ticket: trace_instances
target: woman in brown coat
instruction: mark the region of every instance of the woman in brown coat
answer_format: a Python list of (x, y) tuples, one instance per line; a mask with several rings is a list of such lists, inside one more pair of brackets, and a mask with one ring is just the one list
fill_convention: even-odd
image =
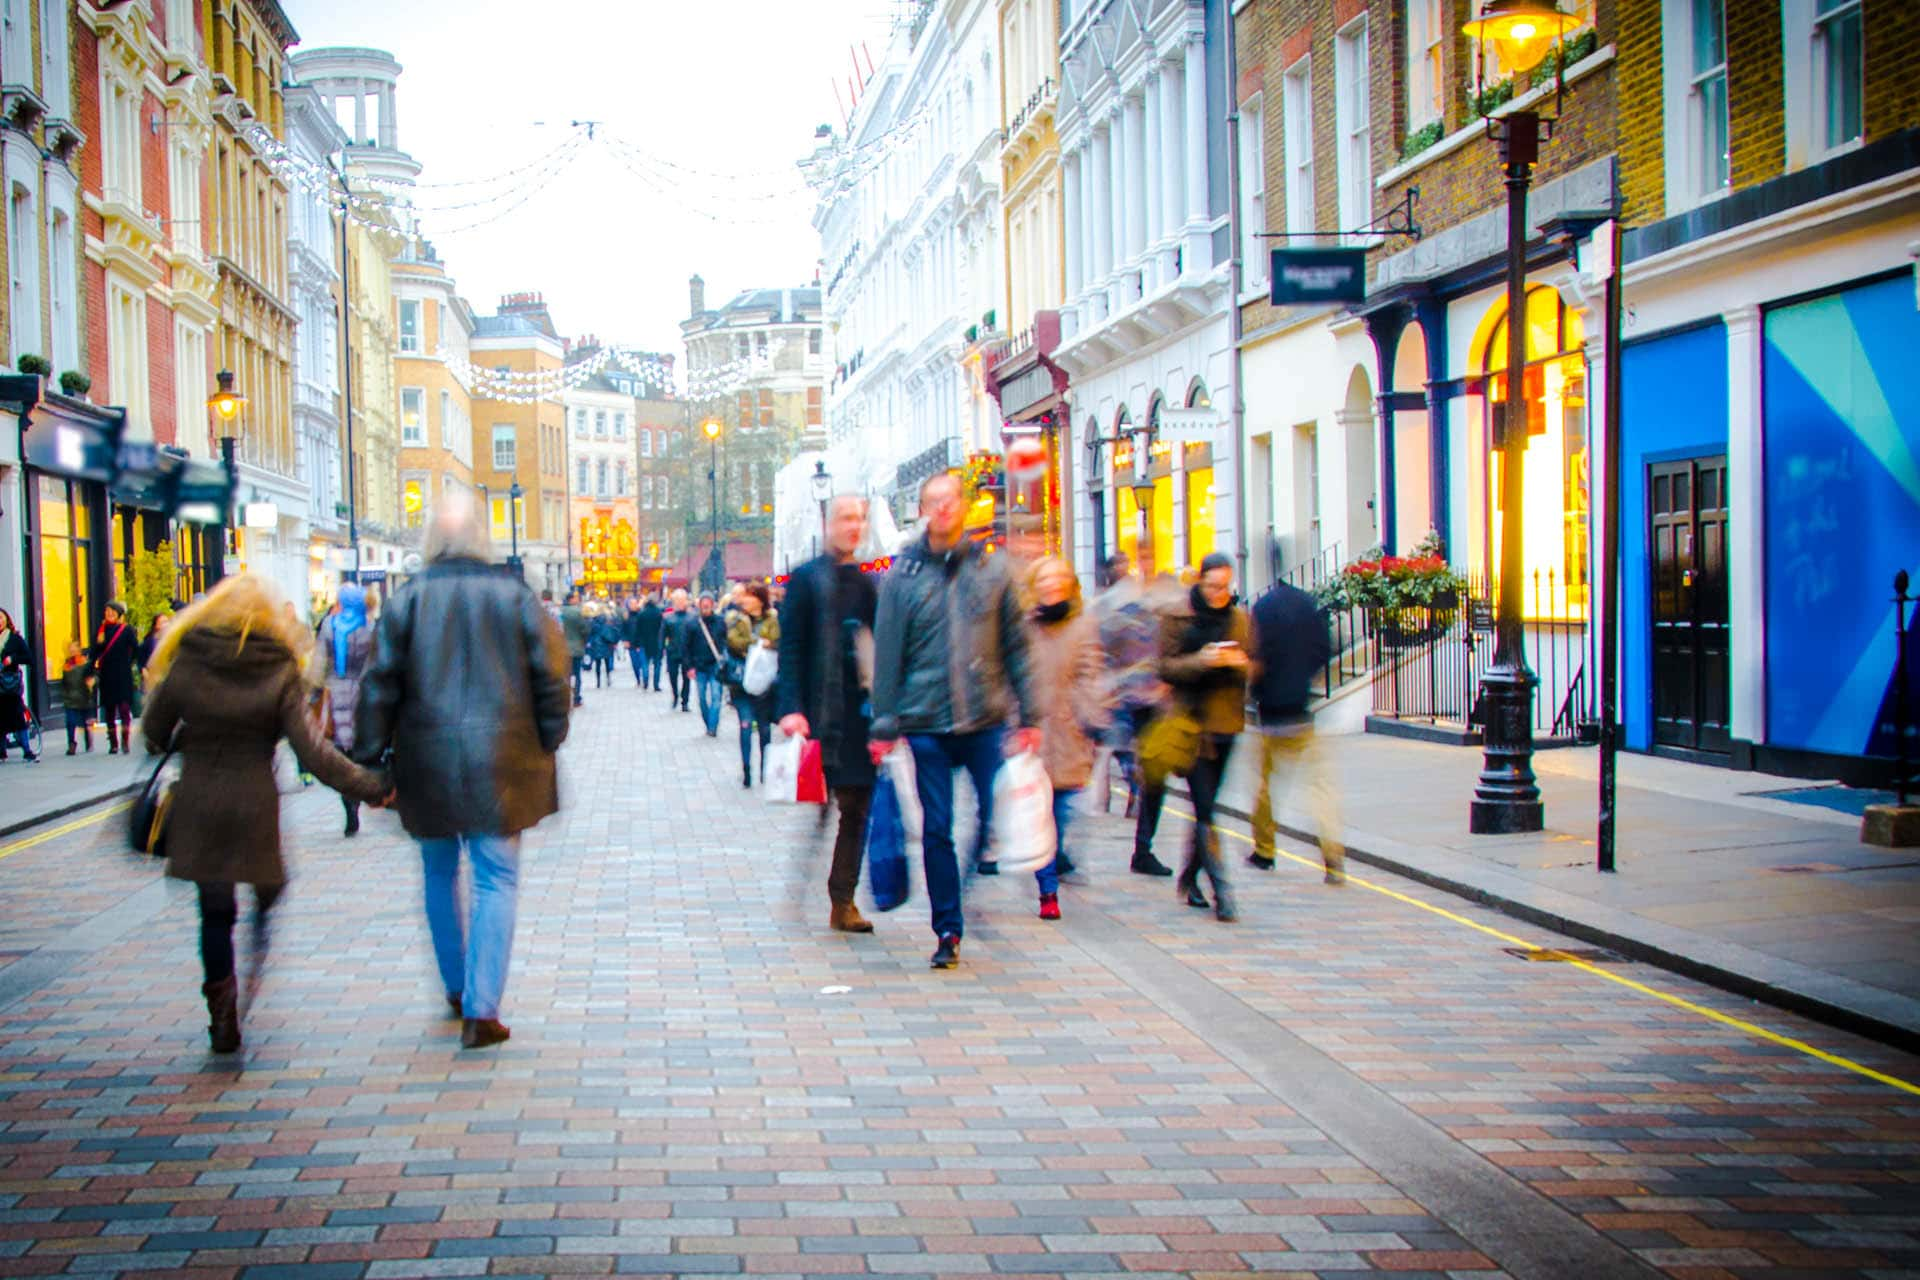
[(169, 876), (198, 884), (205, 987), (213, 1052), (232, 1053), (241, 1043), (232, 933), (238, 915), (236, 885), (255, 886), (252, 981), (257, 981), (266, 950), (268, 914), (287, 881), (279, 840), (279, 796), (272, 763), (280, 739), (288, 738), (302, 765), (332, 788), (362, 801), (377, 802), (389, 792), (386, 779), (347, 760), (319, 733), (308, 713), (298, 656), (305, 647), (304, 629), (288, 618), (274, 589), (258, 577), (243, 575), (223, 580), (210, 594), (177, 617), (156, 648), (149, 670), (159, 683), (147, 700), (141, 728), (151, 753), (176, 748), (183, 768), (164, 828)]
[(1063, 558), (1045, 557), (1036, 562), (1028, 573), (1022, 595), (1031, 601), (1027, 631), (1031, 682), (1041, 701), (1042, 759), (1052, 786), (1056, 842), (1056, 859), (1037, 873), (1041, 919), (1059, 920), (1058, 878), (1074, 870), (1063, 840), (1071, 818), (1073, 802), (1092, 777), (1100, 736), (1108, 725), (1104, 651), (1096, 621), (1084, 611), (1080, 584), (1071, 566)]

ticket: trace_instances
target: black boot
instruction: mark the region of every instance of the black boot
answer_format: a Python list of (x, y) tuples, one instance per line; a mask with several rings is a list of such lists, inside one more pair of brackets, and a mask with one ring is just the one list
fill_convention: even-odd
[(342, 796), (342, 801), (345, 811), (345, 821), (344, 836), (349, 837), (355, 836), (360, 829), (359, 810), (358, 802)]
[(241, 1047), (241, 1040), (237, 981), (232, 974), (220, 981), (202, 985), (210, 1019), (209, 1034), (212, 1052), (219, 1054), (233, 1053)]

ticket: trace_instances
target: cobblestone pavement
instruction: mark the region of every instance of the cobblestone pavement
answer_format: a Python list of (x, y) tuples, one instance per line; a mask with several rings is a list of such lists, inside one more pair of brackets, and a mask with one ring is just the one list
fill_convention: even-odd
[[(1330, 888), (1303, 862), (1239, 875), (1241, 922), (1223, 926), (1124, 868), (1130, 831), (1116, 817), (1087, 816), (1073, 836), (1089, 882), (1066, 886), (1060, 924), (1039, 922), (1027, 878), (973, 881), (962, 968), (930, 973), (924, 895), (859, 939), (825, 931), (825, 857), (812, 812), (766, 805), (741, 789), (730, 714), (716, 743), (658, 696), (625, 685), (589, 694), (564, 758), (566, 812), (528, 839), (506, 1046), (463, 1052), (430, 977), (415, 852), (385, 813), (345, 842), (331, 795), (296, 791), (285, 806), (295, 884), (278, 918), (277, 953), (237, 1062), (206, 1054), (190, 897), (119, 847), (119, 815), (50, 839), (0, 841), (0, 1274), (382, 1277), (505, 1274), (1263, 1275), (1920, 1277), (1920, 1094), (1919, 1060), (1637, 965), (1540, 962), (1509, 953), (1565, 941), (1380, 874)], [(1160, 853), (1172, 861), (1187, 829), (1169, 814)]]

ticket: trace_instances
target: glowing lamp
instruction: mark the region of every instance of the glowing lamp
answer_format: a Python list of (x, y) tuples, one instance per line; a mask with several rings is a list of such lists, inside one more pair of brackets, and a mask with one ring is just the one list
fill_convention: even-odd
[(1560, 11), (1554, 0), (1485, 0), (1479, 16), (1462, 24), (1462, 33), (1492, 47), (1502, 69), (1523, 74), (1540, 64), (1553, 44), (1579, 25), (1579, 19)]
[(710, 418), (701, 423), (701, 429), (704, 435), (710, 440), (717, 440), (722, 431), (722, 424), (718, 419)]
[(207, 406), (225, 422), (233, 421), (247, 402), (245, 397), (235, 392), (233, 387), (234, 375), (231, 371), (223, 370), (216, 375), (218, 390), (206, 400)]

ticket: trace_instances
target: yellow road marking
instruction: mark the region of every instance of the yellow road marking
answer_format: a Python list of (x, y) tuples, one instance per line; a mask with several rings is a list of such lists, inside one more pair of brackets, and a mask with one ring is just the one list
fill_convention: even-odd
[(134, 802), (126, 800), (60, 826), (0, 847), (0, 860), (55, 838), (98, 823), (109, 817), (128, 810)]
[[(1913, 1095), (1920, 1096), (1920, 1086), (1738, 1018), (1714, 1010), (1579, 959), (1569, 959), (1562, 963), (1771, 1043), (1785, 1047)], [(1500, 940), (1533, 951), (1551, 950), (1473, 920), (1460, 914), (1349, 873), (1346, 881)], [(1276, 853), (1302, 865), (1320, 870), (1324, 863), (1276, 847)], [(1254, 840), (1234, 829), (1215, 824), (1217, 831), (1251, 846)], [(1162, 811), (1192, 823), (1195, 818), (1169, 805)]]

